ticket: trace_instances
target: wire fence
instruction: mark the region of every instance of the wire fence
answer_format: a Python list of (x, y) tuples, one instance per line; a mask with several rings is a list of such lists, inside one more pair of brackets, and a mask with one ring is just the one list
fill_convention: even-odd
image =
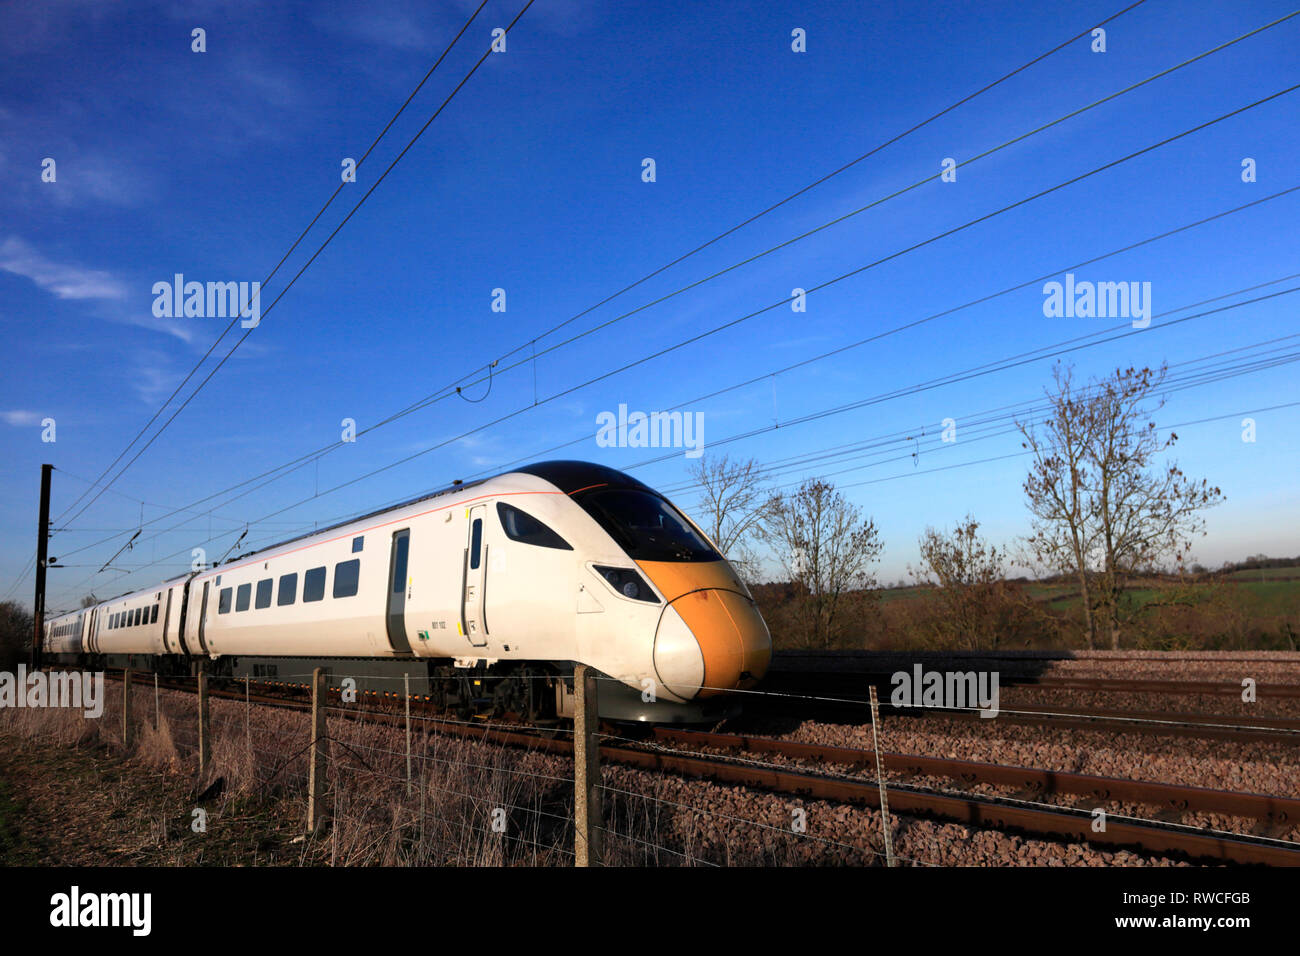
[[(864, 760), (833, 765), (788, 755), (662, 740), (617, 727), (557, 726), (541, 737), (531, 723), (406, 712), (404, 695), (382, 692), (346, 703), (321, 693), (315, 714), (258, 700), (272, 687), (311, 689), (312, 674), (226, 683), (225, 693), (206, 693), (204, 721), (193, 690), (153, 685), (137, 675), (127, 697), (116, 683), (106, 685), (98, 718), (52, 708), (8, 711), (8, 726), (33, 742), (68, 745), (95, 743), (117, 749), (150, 766), (198, 775), (193, 793), (221, 799), (252, 798), (256, 804), (301, 817), (319, 772), (324, 780), (316, 820), (303, 823), (303, 861), (338, 865), (573, 865), (580, 833), (574, 752), (579, 733), (606, 751), (593, 790), (597, 806), (586, 838), (599, 841), (599, 863), (637, 866), (824, 865), (941, 865), (962, 861), (970, 842), (987, 839), (961, 823), (879, 811), (879, 801), (822, 798), (709, 779), (622, 763), (623, 752), (875, 785), (893, 795), (928, 794), (1091, 818), (1102, 805), (1109, 820), (1232, 839), (1300, 852), (1297, 827), (1270, 834), (1225, 812), (1174, 820), (1169, 812), (1096, 798), (1075, 801), (1065, 794), (1008, 792), (1008, 787), (917, 772), (887, 753), (884, 769)], [(763, 690), (747, 694), (805, 705), (870, 706), (857, 698)], [(879, 721), (882, 755), (902, 729), (897, 715)], [(963, 734), (988, 737), (995, 720), (963, 723)], [(978, 708), (935, 706), (933, 717)], [(1084, 840), (1082, 850), (1113, 851), (1113, 847)], [(1277, 739), (1288, 746), (1295, 738), (1282, 731)], [(1167, 721), (1134, 718), (1139, 723), (1161, 725)], [(1002, 713), (1043, 714), (1002, 707)], [(411, 700), (423, 704), (430, 696), (414, 693)], [(1225, 718), (1224, 727), (1250, 727)], [(1028, 840), (1001, 836), (1020, 846)], [(1113, 711), (1095, 717), (1113, 721)]]

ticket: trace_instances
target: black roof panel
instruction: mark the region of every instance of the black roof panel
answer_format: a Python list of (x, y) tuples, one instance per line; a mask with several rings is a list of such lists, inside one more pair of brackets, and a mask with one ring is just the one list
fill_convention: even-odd
[(576, 460), (558, 460), (538, 463), (513, 469), (517, 472), (534, 475), (552, 483), (567, 495), (595, 485), (605, 485), (613, 487), (633, 488), (651, 491), (644, 483), (618, 470), (602, 465)]

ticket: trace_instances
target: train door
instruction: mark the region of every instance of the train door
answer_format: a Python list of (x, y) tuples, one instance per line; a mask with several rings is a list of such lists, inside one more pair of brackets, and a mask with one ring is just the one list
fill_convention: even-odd
[(486, 505), (478, 505), (469, 509), (469, 539), (465, 554), (463, 570), (463, 597), (462, 610), (463, 632), (472, 646), (481, 647), (487, 644), (487, 623), (485, 617), (485, 594), (487, 563), (487, 548), (485, 538)]
[(186, 638), (186, 634), (188, 607), (191, 597), (190, 589), (192, 581), (192, 577), (182, 586), (181, 598), (179, 604), (179, 617), (177, 629), (177, 640), (180, 653), (187, 655), (191, 654)]
[(409, 554), (410, 543), (409, 528), (394, 532), (390, 552), (390, 576), (388, 592), (386, 621), (388, 638), (392, 649), (398, 653), (411, 654), (411, 648), (408, 640), (405, 619), (405, 604), (410, 583)]
[(169, 587), (167, 591), (167, 598), (163, 618), (163, 645), (164, 653), (173, 653), (169, 629), (171, 621), (172, 603), (173, 599), (174, 587)]
[(203, 654), (207, 654), (208, 650), (205, 639), (206, 611), (208, 604), (208, 598), (210, 585), (210, 581), (204, 581), (202, 591), (200, 613), (198, 625), (198, 638), (201, 651)]

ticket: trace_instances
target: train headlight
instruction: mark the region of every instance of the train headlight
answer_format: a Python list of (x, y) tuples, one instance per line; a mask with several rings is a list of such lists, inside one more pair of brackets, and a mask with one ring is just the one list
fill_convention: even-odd
[(654, 603), (658, 603), (658, 598), (641, 576), (635, 570), (602, 566), (593, 566), (595, 571), (602, 576), (614, 590), (627, 598)]

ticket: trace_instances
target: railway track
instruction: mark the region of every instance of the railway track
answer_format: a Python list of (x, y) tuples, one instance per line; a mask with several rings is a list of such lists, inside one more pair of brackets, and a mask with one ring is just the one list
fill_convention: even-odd
[[(1300, 799), (1135, 780), (891, 752), (880, 753), (885, 768), (910, 776), (943, 776), (967, 785), (979, 783), (1013, 787), (1027, 796), (1062, 794), (1090, 797), (1105, 802), (1134, 802), (1173, 812), (1204, 811), (1249, 818), (1274, 827), (1290, 826), (1300, 821)], [(875, 767), (875, 751), (740, 735), (656, 728), (653, 735), (655, 740), (733, 751), (779, 755), (787, 758), (848, 767)]]
[[(1300, 739), (1300, 717), (1251, 716), (1153, 709), (1082, 708), (1065, 705), (1015, 704), (1003, 702), (995, 719), (1014, 724), (1256, 742), (1288, 742)], [(937, 716), (959, 719), (984, 719), (973, 709), (897, 706), (890, 701), (891, 687), (889, 674), (873, 672), (827, 673), (801, 671), (770, 673), (764, 689), (747, 698), (747, 708), (753, 712), (788, 717), (815, 717), (829, 722), (862, 723), (869, 719), (868, 688), (874, 683), (880, 694), (882, 711), (894, 715), (920, 719)], [(1128, 681), (1107, 679), (1071, 678), (1053, 682), (1024, 678), (1001, 688), (1040, 688), (1049, 690), (1165, 694), (1175, 697), (1209, 692), (1217, 696), (1242, 692), (1240, 686), (1215, 682)], [(1257, 690), (1261, 701), (1270, 693), (1274, 699), (1294, 699), (1300, 695), (1300, 685), (1261, 685)]]
[[(1077, 690), (1098, 693), (1159, 694), (1167, 696), (1240, 696), (1244, 690), (1240, 682), (1143, 679), (1127, 679), (1003, 673), (999, 671), (999, 685), (1002, 690), (1039, 688), (1053, 690)], [(776, 686), (814, 682), (818, 687), (857, 692), (873, 683), (887, 697), (894, 675), (900, 671), (862, 670), (788, 670), (775, 668), (768, 672), (767, 681)], [(1254, 688), (1257, 700), (1300, 698), (1300, 684), (1257, 684)]]
[[(1228, 863), (1300, 866), (1300, 845), (1262, 837), (1210, 832), (1189, 827), (1111, 817), (1102, 832), (1095, 832), (1092, 812), (1068, 807), (1026, 806), (1026, 801), (943, 792), (904, 784), (889, 785), (891, 812), (1118, 849)], [(875, 781), (675, 751), (662, 746), (666, 741), (769, 754), (850, 767), (874, 760), (872, 752), (750, 737), (656, 728), (650, 741), (627, 740), (627, 745), (600, 743), (600, 758), (610, 763), (800, 797), (878, 808), (880, 795)], [(1016, 787), (1028, 795), (1066, 793), (1114, 801), (1129, 800), (1179, 812), (1205, 810), (1252, 818), (1271, 826), (1284, 826), (1300, 818), (1300, 800), (969, 762), (902, 754), (881, 754), (892, 769), (917, 775), (939, 775), (967, 783), (980, 782)], [(425, 698), (413, 697), (412, 708), (428, 731), (571, 756), (573, 741), (534, 730), (504, 729), (488, 721), (470, 723), (441, 720)], [(304, 710), (311, 706), (301, 693), (302, 685), (282, 685), (273, 692), (246, 693), (250, 703)], [(328, 711), (341, 716), (399, 722), (405, 719), (402, 711), (362, 709), (331, 703)], [(238, 701), (247, 699), (243, 688), (211, 687), (212, 696)], [(159, 687), (194, 692), (189, 681), (160, 680)], [(399, 695), (370, 695), (378, 705), (405, 703)]]

